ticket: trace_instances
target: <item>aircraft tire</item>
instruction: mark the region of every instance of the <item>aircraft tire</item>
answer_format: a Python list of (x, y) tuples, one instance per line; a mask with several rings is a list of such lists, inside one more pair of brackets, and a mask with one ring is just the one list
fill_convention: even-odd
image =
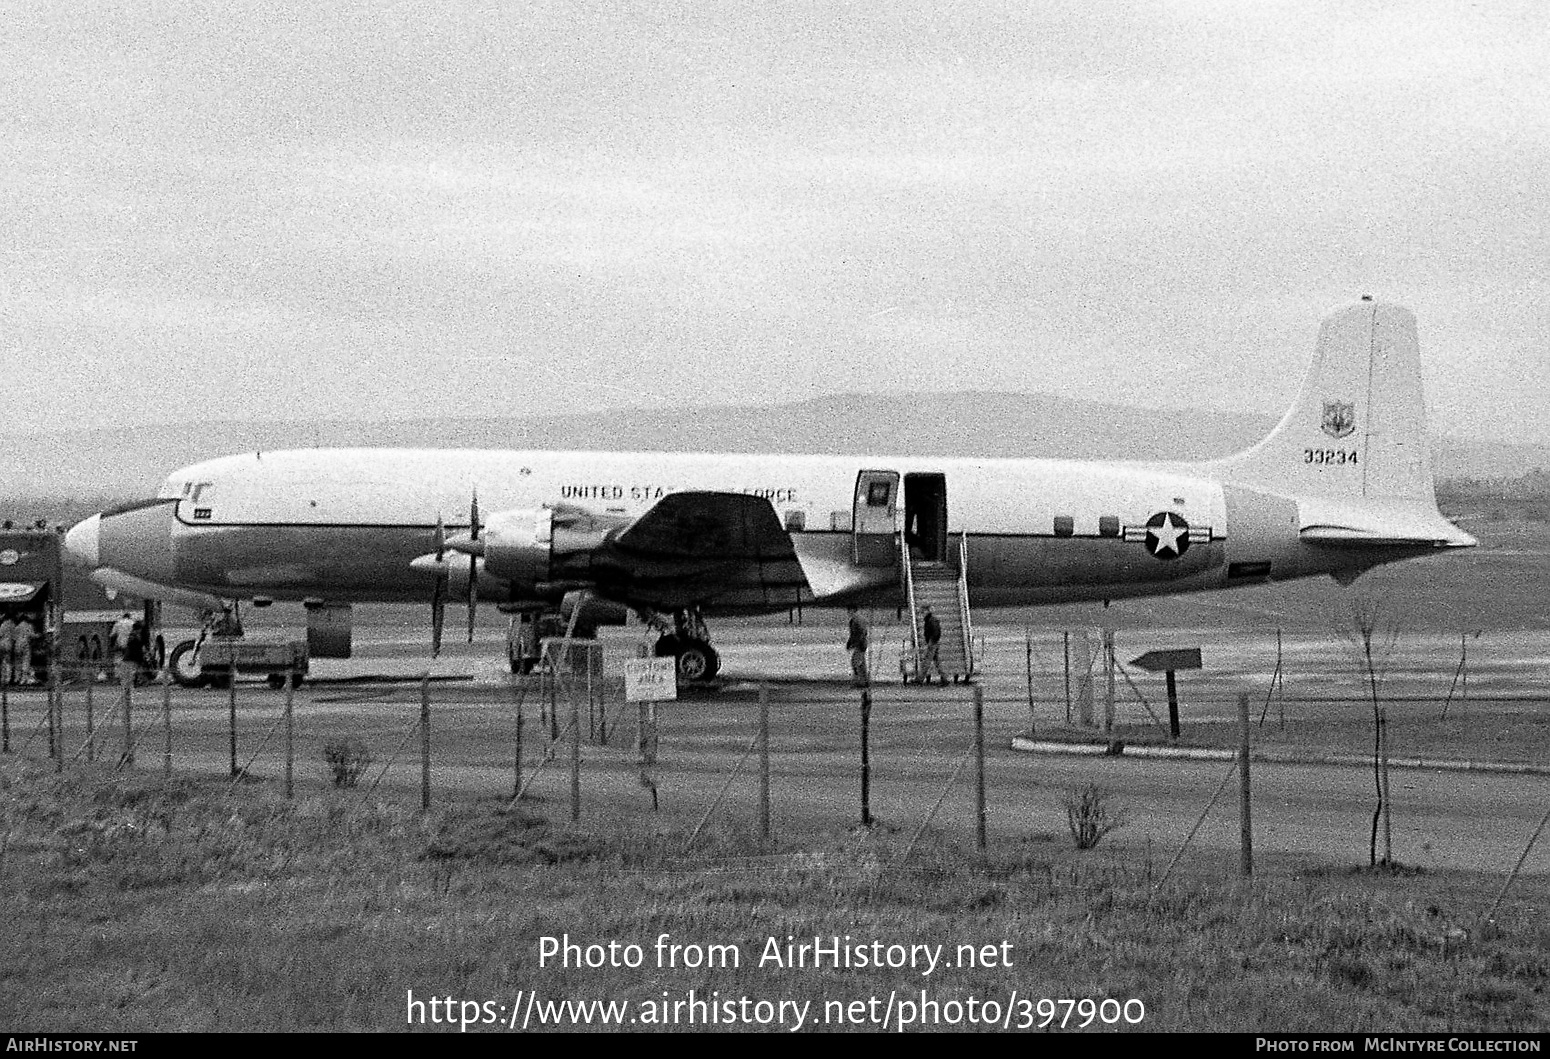
[(181, 687), (194, 688), (204, 686), (206, 682), (195, 654), (195, 640), (186, 640), (174, 647), (167, 661), (167, 667), (176, 683)]
[(719, 656), (709, 644), (701, 640), (689, 638), (679, 642), (677, 656), (677, 672), (680, 679), (693, 683), (700, 683), (712, 680), (719, 668)]

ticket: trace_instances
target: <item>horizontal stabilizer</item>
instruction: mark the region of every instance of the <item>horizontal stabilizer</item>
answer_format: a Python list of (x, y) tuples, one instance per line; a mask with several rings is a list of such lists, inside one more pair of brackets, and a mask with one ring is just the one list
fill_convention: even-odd
[(1334, 547), (1385, 547), (1406, 546), (1448, 548), (1474, 547), (1476, 539), (1459, 529), (1428, 505), (1416, 504), (1344, 504), (1312, 499), (1299, 502), (1299, 539), (1312, 544)]

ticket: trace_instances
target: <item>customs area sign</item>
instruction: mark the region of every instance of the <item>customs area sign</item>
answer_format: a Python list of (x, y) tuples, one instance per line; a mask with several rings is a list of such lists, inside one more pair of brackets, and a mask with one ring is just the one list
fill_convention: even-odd
[(676, 658), (670, 656), (625, 660), (625, 698), (631, 702), (676, 700)]

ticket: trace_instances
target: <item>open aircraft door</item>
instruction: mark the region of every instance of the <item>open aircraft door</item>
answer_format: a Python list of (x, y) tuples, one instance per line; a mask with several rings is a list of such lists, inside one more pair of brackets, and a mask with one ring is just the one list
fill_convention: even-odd
[(898, 555), (896, 538), (900, 475), (893, 471), (863, 470), (858, 473), (853, 512), (853, 560), (857, 566), (890, 566), (896, 563)]

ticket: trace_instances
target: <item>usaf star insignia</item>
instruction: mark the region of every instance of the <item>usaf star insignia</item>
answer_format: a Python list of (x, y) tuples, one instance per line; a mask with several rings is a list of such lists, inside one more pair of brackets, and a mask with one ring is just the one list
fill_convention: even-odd
[(1146, 524), (1145, 546), (1149, 554), (1159, 559), (1167, 560), (1179, 558), (1187, 551), (1190, 541), (1188, 522), (1181, 516), (1171, 512), (1160, 512), (1152, 516)]

